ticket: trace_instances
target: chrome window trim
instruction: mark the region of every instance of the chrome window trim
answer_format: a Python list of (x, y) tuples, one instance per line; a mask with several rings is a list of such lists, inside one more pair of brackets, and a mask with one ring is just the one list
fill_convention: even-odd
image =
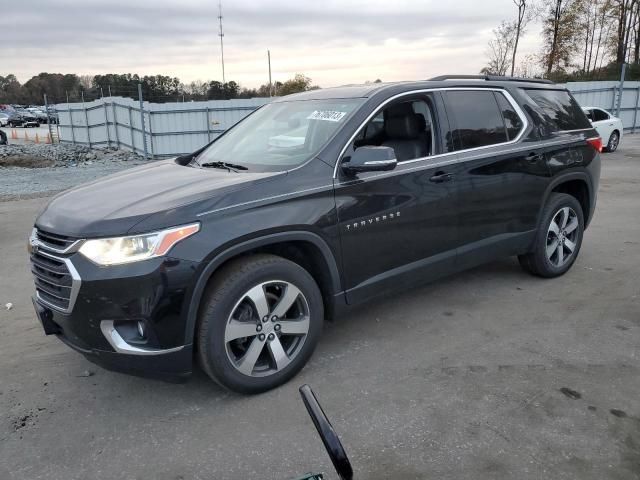
[[(460, 163), (484, 157), (487, 154), (483, 153), (478, 155), (468, 156), (462, 159), (455, 158), (439, 162), (430, 162), (410, 168), (385, 172), (360, 179), (345, 181), (335, 185), (335, 189), (343, 186), (347, 186), (372, 179), (402, 174), (424, 168), (432, 168)], [(529, 144), (522, 144), (519, 147), (501, 151), (495, 153), (500, 155), (533, 149), (565, 144), (567, 140), (549, 141), (537, 142)], [(427, 157), (425, 158), (402, 162), (402, 164), (415, 162), (433, 158), (435, 157)], [(437, 155), (441, 157), (446, 155)]]
[(581, 132), (585, 132), (593, 129), (595, 127), (586, 127), (584, 128), (568, 130), (563, 130), (553, 131), (553, 133), (557, 134), (574, 133)]
[(66, 266), (72, 278), (72, 283), (69, 300), (69, 304), (67, 309), (62, 308), (44, 300), (39, 294), (36, 286), (36, 297), (39, 302), (57, 311), (67, 314), (72, 311), (76, 301), (82, 281), (80, 276), (69, 258), (64, 258), (49, 254), (39, 249), (38, 254), (58, 261), (62, 261)]
[(107, 341), (117, 353), (144, 356), (159, 355), (177, 352), (184, 349), (184, 345), (168, 349), (144, 349), (130, 344), (125, 341), (115, 328), (113, 320), (103, 320), (100, 324), (100, 328)]
[(387, 104), (399, 98), (406, 96), (437, 91), (489, 91), (502, 93), (517, 113), (523, 123), (523, 125), (518, 135), (515, 139), (506, 142), (460, 150), (399, 162), (398, 165), (422, 161), (447, 156), (457, 155), (461, 153), (507, 145), (514, 144), (520, 141), (529, 125), (528, 119), (518, 104), (508, 91), (501, 88), (463, 87), (441, 87), (436, 88), (412, 90), (395, 95), (387, 99), (378, 106), (358, 127), (354, 133), (346, 143), (341, 150), (334, 167), (333, 178), (338, 179), (337, 172), (342, 158), (346, 150), (353, 141), (360, 130)]

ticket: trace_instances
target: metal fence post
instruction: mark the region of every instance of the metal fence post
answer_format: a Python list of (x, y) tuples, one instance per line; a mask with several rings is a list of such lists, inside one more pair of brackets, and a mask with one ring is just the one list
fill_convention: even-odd
[(616, 116), (619, 117), (620, 115), (620, 111), (623, 94), (624, 90), (623, 91), (624, 86), (625, 76), (627, 64), (623, 62), (622, 67), (621, 76), (619, 84), (619, 90), (616, 108)]
[(74, 127), (72, 115), (72, 111), (69, 103), (69, 99), (68, 92), (66, 92), (67, 107), (69, 115), (69, 119), (71, 130), (71, 132), (72, 142), (74, 146), (76, 143), (74, 131)]
[(640, 107), (640, 86), (639, 84), (636, 90), (636, 97), (634, 114), (633, 121), (632, 129), (632, 133), (635, 133), (636, 128), (636, 124), (638, 112), (638, 110)]
[(87, 140), (89, 148), (92, 148), (91, 144), (90, 133), (88, 114), (84, 100), (84, 93), (82, 90), (81, 94), (83, 110), (84, 110), (85, 121), (87, 136)]
[(101, 94), (101, 99), (103, 103), (104, 114), (106, 131), (108, 148), (112, 147), (111, 146), (110, 130), (109, 125), (107, 106), (105, 101), (104, 99), (103, 90), (101, 86), (100, 90)]
[(207, 131), (208, 141), (211, 142), (211, 122), (209, 106), (207, 105), (206, 109), (206, 113)]
[(609, 110), (610, 112), (614, 112), (615, 111), (616, 99), (616, 93), (617, 87), (613, 86), (612, 88), (611, 86), (612, 93), (612, 97), (611, 106)]
[(148, 113), (148, 126), (149, 136), (151, 155), (151, 159), (155, 159), (154, 146), (153, 138), (152, 119), (152, 113), (154, 113), (150, 110), (146, 113)]
[(49, 138), (52, 144), (53, 144), (53, 134), (51, 126), (51, 117), (49, 113), (49, 107), (47, 99), (47, 95), (46, 92), (44, 95), (44, 99), (45, 109), (47, 117), (47, 122), (49, 133)]
[(112, 112), (114, 125), (115, 141), (117, 150), (118, 149), (120, 149), (119, 135), (118, 130), (118, 123), (117, 119), (116, 106), (111, 94), (111, 89), (109, 84), (108, 88), (108, 92), (112, 108)]
[(142, 139), (143, 143), (144, 155), (145, 159), (148, 159), (147, 145), (146, 140), (145, 122), (144, 115), (144, 110), (142, 92), (142, 86), (139, 82), (138, 86), (139, 104), (141, 121)]
[(130, 130), (130, 136), (131, 146), (133, 153), (136, 153), (133, 125), (132, 120), (132, 108), (129, 104), (128, 109), (129, 122)]

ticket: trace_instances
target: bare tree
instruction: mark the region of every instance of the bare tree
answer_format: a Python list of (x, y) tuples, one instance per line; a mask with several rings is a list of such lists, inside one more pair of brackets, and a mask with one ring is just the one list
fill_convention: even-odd
[(630, 31), (632, 28), (637, 0), (616, 0), (618, 24), (616, 54), (616, 62), (620, 64), (624, 63), (627, 58)]
[(634, 56), (634, 63), (640, 64), (640, 5), (638, 5), (637, 10), (637, 22), (635, 30), (635, 35)]
[(511, 76), (515, 76), (514, 75), (516, 60), (516, 56), (520, 37), (524, 33), (524, 29), (530, 18), (527, 11), (527, 0), (512, 0), (518, 9), (517, 19), (515, 22), (515, 36), (512, 56), (511, 63)]
[(521, 60), (515, 71), (515, 74), (520, 77), (531, 78), (541, 77), (543, 72), (540, 70), (539, 63), (539, 58), (534, 54), (528, 54)]
[[(612, 0), (604, 0), (600, 6), (598, 12), (598, 40), (597, 40), (595, 56), (593, 63), (593, 69), (601, 68), (605, 59), (609, 56), (612, 30), (613, 13), (612, 8)], [(597, 62), (600, 58), (600, 63)]]
[(93, 82), (93, 78), (95, 78), (91, 75), (79, 75), (79, 80), (81, 87), (85, 90), (89, 90), (92, 88)]
[(572, 57), (576, 49), (576, 42), (580, 26), (578, 20), (579, 15), (580, 0), (545, 0), (546, 13), (543, 18), (543, 32), (545, 43), (542, 59), (546, 69), (547, 76), (550, 75), (554, 68), (564, 68), (570, 66)]
[[(597, 68), (602, 45), (610, 42), (611, 30), (611, 23), (616, 21), (612, 16), (612, 0), (581, 0), (576, 3), (577, 19), (577, 34), (580, 45), (581, 69), (586, 75)], [(608, 49), (602, 49), (603, 55), (608, 56)]]
[(488, 60), (488, 65), (480, 71), (484, 74), (491, 74), (505, 76), (510, 67), (512, 60), (512, 54), (515, 42), (516, 23), (512, 22), (502, 21), (499, 27), (493, 30), (494, 37), (488, 42), (488, 48), (487, 52)]

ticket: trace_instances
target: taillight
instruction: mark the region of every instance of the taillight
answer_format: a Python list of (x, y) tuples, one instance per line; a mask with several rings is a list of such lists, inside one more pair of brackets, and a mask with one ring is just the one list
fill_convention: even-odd
[(587, 142), (597, 151), (602, 153), (602, 149), (603, 145), (601, 137), (595, 137), (587, 139)]

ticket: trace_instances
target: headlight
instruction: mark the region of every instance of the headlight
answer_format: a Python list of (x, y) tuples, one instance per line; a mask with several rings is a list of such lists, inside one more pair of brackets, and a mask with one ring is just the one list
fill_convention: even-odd
[(152, 233), (122, 237), (87, 240), (78, 251), (93, 262), (99, 265), (114, 265), (134, 262), (164, 255), (177, 243), (199, 231), (200, 225), (197, 223)]

